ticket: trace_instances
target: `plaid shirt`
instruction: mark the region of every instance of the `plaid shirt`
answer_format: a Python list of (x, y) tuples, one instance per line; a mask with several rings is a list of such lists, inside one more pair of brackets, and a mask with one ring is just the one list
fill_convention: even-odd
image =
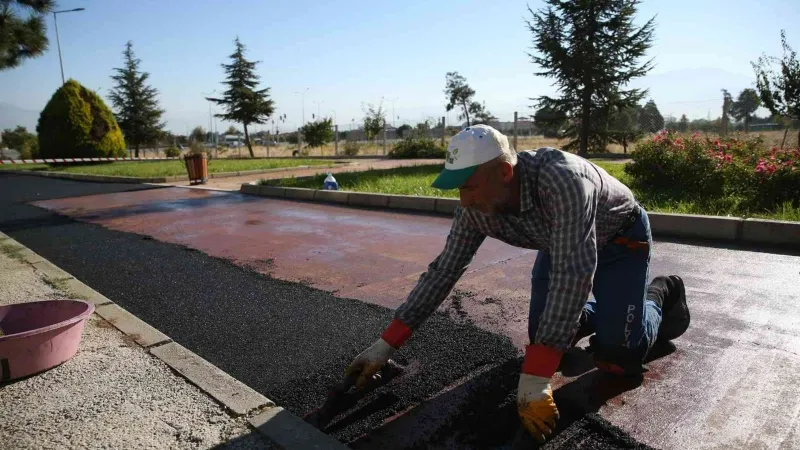
[(536, 150), (519, 152), (517, 168), (520, 174), (520, 214), (487, 215), (468, 208), (457, 208), (451, 230), (442, 252), (428, 267), (406, 301), (395, 311), (395, 317), (414, 330), (438, 308), (467, 269), (479, 247), (488, 236), (518, 247), (550, 252), (552, 263), (548, 298), (533, 344), (541, 344), (566, 351), (577, 329), (580, 313), (587, 300), (592, 287), (598, 252), (621, 228), (636, 204), (633, 194), (628, 188), (601, 168), (578, 156), (550, 148), (541, 148)]

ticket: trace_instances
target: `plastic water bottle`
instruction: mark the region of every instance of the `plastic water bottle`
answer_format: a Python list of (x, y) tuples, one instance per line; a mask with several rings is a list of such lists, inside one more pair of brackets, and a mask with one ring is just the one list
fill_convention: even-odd
[(326, 190), (338, 190), (338, 184), (335, 178), (329, 173), (325, 180), (324, 179), (324, 184), (323, 189)]

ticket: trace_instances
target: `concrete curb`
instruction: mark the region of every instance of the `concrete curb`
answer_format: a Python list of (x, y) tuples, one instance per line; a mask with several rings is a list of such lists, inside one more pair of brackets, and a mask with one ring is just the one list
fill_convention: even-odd
[(275, 407), (274, 403), (254, 390), (242, 384), (237, 380), (187, 349), (174, 342), (170, 342), (150, 349), (150, 353), (163, 361), (205, 392), (214, 392), (214, 396), (237, 415), (245, 415), (264, 406)]
[[(188, 181), (188, 176), (148, 177), (107, 176), (44, 171), (16, 170), (5, 170), (0, 173), (6, 173), (20, 175), (28, 175), (52, 178), (68, 179), (82, 181), (125, 183), (165, 183), (179, 181)], [(229, 172), (209, 173), (209, 179), (215, 179), (280, 172), (318, 168), (324, 168), (343, 167), (357, 164), (351, 163), (335, 162), (334, 164), (326, 165), (308, 165), (270, 169)]]
[(274, 403), (264, 396), (184, 347), (174, 342), (167, 336), (37, 254), (4, 233), (0, 232), (0, 244), (13, 249), (15, 258), (29, 265), (49, 279), (63, 280), (71, 297), (86, 300), (96, 305), (95, 313), (145, 349), (149, 353), (163, 362), (190, 383), (196, 386), (224, 407), (234, 416), (249, 416), (248, 423), (259, 433), (273, 443), (284, 449), (343, 449), (347, 447)]
[[(648, 212), (652, 232), (654, 236), (701, 239), (724, 242), (800, 248), (800, 223), (795, 222), (729, 217), (694, 215)], [(419, 211), (452, 216), (459, 204), (459, 200), (434, 197), (389, 195), (346, 191), (330, 191), (251, 184), (243, 184), (240, 189), (240, 193), (267, 197), (333, 203), (362, 207), (407, 211)]]
[(342, 449), (347, 448), (337, 440), (317, 429), (310, 426), (300, 418), (279, 407), (274, 407), (250, 419), (249, 423), (260, 433), (266, 436), (282, 448), (315, 449)]

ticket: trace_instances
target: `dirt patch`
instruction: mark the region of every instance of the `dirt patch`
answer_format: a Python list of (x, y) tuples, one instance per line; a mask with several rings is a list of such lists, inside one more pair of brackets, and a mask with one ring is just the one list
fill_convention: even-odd
[(244, 222), (247, 225), (260, 225), (264, 223), (262, 220), (251, 219)]

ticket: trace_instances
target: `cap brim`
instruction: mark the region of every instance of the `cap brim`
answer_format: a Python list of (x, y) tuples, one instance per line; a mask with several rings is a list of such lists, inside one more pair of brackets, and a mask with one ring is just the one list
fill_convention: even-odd
[(444, 169), (434, 181), (432, 187), (443, 190), (450, 190), (459, 188), (470, 178), (477, 168), (477, 166), (473, 166), (462, 169), (452, 170)]

